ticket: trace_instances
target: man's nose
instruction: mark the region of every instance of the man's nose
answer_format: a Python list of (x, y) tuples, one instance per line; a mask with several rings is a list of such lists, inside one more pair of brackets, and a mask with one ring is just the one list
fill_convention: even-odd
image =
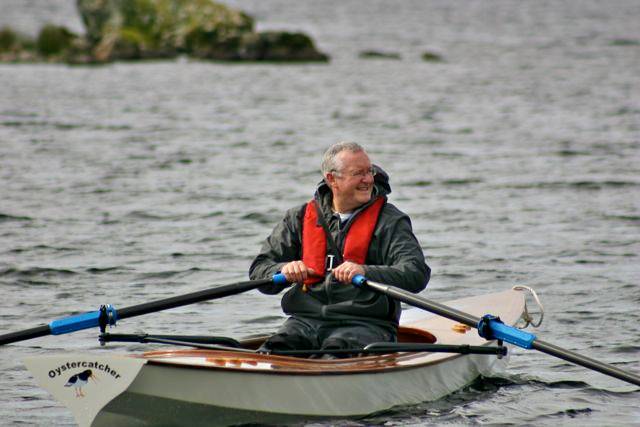
[(368, 173), (363, 176), (363, 181), (367, 183), (373, 183), (374, 179), (374, 176), (372, 174)]

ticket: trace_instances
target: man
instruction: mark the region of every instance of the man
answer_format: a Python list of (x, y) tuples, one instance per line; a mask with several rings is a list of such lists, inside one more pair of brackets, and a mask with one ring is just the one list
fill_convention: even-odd
[[(267, 350), (359, 349), (373, 342), (396, 342), (400, 303), (366, 288), (357, 288), (351, 285), (351, 279), (359, 273), (371, 280), (394, 285), (417, 293), (426, 287), (431, 273), (420, 246), (412, 231), (409, 217), (387, 201), (387, 196), (391, 191), (386, 173), (372, 164), (365, 150), (358, 143), (342, 142), (333, 145), (325, 152), (322, 163), (323, 180), (319, 183), (313, 200), (301, 206), (290, 209), (263, 244), (261, 251), (250, 266), (250, 276), (252, 280), (270, 277), (280, 271), (294, 285), (282, 298), (282, 308), (290, 317), (275, 334), (262, 347)], [(287, 286), (268, 285), (259, 289), (264, 294), (277, 294)]]

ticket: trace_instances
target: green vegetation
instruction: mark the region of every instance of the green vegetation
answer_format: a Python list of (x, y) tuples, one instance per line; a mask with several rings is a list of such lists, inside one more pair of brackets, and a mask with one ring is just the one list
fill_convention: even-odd
[(168, 58), (184, 54), (203, 59), (219, 60), (278, 61), (327, 61), (327, 56), (317, 51), (311, 39), (306, 34), (285, 32), (255, 32), (253, 18), (243, 12), (209, 0), (77, 0), (78, 11), (85, 26), (86, 36), (79, 37), (63, 27), (48, 25), (43, 28), (35, 41), (22, 41), (9, 27), (0, 31), (0, 61), (42, 60), (49, 61), (64, 61), (70, 63), (101, 63), (119, 60)]
[(442, 62), (444, 61), (441, 55), (431, 52), (424, 52), (422, 55), (422, 59), (423, 61), (432, 62)]
[(18, 37), (16, 33), (12, 29), (8, 27), (3, 27), (0, 31), (0, 52), (6, 52), (11, 51), (19, 47), (18, 44)]
[(50, 25), (46, 25), (40, 32), (36, 40), (36, 49), (42, 56), (47, 57), (64, 53), (71, 47), (72, 42), (77, 36), (72, 33), (64, 27)]

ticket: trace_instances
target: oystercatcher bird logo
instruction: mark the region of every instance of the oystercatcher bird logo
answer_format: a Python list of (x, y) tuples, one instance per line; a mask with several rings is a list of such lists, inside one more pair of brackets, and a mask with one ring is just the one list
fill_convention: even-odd
[(65, 385), (65, 387), (74, 387), (76, 397), (80, 398), (85, 396), (82, 390), (83, 387), (87, 384), (89, 379), (97, 383), (97, 376), (89, 369), (71, 376)]

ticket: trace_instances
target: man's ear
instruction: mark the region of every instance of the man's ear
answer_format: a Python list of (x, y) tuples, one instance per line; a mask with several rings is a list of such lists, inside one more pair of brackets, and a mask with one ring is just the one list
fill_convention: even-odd
[(331, 172), (328, 172), (325, 177), (325, 180), (331, 189), (332, 188), (334, 187), (336, 183), (336, 179), (335, 175)]

